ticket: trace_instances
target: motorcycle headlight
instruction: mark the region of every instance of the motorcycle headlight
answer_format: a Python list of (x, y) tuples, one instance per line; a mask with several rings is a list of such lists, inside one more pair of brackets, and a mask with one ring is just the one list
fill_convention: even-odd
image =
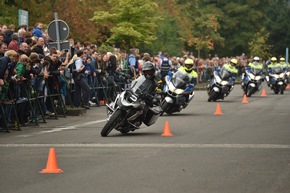
[(257, 76), (256, 75), (255, 80), (257, 80), (257, 81), (261, 79), (261, 76)]
[(177, 94), (182, 94), (184, 90), (182, 89), (176, 89), (175, 92)]
[(282, 73), (278, 76), (281, 78), (284, 78), (284, 73)]
[(248, 74), (251, 80), (252, 78), (252, 80), (256, 78), (255, 77), (253, 74)]
[(220, 84), (224, 86), (226, 86), (228, 83), (228, 81), (221, 81)]

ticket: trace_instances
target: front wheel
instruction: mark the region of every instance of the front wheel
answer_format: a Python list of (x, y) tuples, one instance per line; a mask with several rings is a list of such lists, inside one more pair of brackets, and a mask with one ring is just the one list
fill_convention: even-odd
[(213, 100), (214, 101), (218, 100), (216, 98), (217, 92), (216, 92), (213, 90), (210, 94), (208, 100), (208, 102), (211, 102)]
[(280, 94), (284, 94), (285, 86), (283, 84), (280, 88)]
[(169, 111), (170, 104), (165, 100), (164, 100), (161, 106), (162, 110), (163, 110), (161, 114), (159, 115), (162, 116), (165, 111), (167, 114), (170, 114)]
[(275, 94), (279, 94), (280, 88), (279, 86), (275, 86), (273, 87), (274, 93)]
[(101, 132), (101, 136), (105, 137), (115, 128), (116, 128), (123, 119), (124, 115), (122, 110), (116, 110), (118, 111), (114, 112), (106, 124), (103, 128)]
[(254, 95), (255, 92), (255, 88), (251, 87), (248, 89), (247, 96), (247, 97), (251, 97), (253, 93)]

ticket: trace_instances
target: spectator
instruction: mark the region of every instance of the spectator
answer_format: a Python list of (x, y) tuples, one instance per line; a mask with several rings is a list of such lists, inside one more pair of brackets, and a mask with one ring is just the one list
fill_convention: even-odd
[(138, 72), (138, 61), (136, 60), (136, 56), (137, 52), (136, 49), (132, 48), (130, 50), (130, 54), (128, 58), (128, 67), (130, 67), (129, 73), (131, 76), (131, 78), (132, 76), (135, 80)]
[(161, 79), (163, 82), (164, 85), (165, 81), (164, 79), (166, 75), (167, 75), (170, 70), (172, 66), (172, 63), (170, 59), (169, 58), (167, 53), (164, 53), (164, 56), (161, 62)]
[(36, 37), (37, 38), (41, 38), (39, 37), (43, 38), (43, 31), (42, 33), (43, 24), (40, 22), (39, 22), (35, 24), (35, 27), (32, 31), (32, 36)]
[(5, 39), (5, 35), (4, 34), (0, 32), (0, 44), (2, 41), (3, 43)]
[(35, 46), (33, 46), (32, 52), (37, 52), (35, 53), (40, 54), (44, 56), (44, 48), (43, 50), (44, 42), (44, 38), (43, 37), (39, 37), (37, 40), (37, 42)]
[(90, 56), (87, 56), (85, 63), (85, 70), (84, 72), (85, 76), (85, 80), (87, 81), (90, 86), (92, 82), (92, 75), (91, 66), (92, 60)]
[(25, 43), (27, 43), (28, 47), (27, 52), (27, 56), (30, 56), (31, 52), (32, 52), (31, 47), (32, 47), (34, 43), (37, 43), (33, 41), (32, 38), (26, 38)]
[(5, 72), (8, 68), (8, 70), (12, 68), (9, 68), (14, 65), (12, 64), (17, 62), (17, 58), (18, 54), (13, 50), (9, 50), (4, 54), (7, 56), (2, 57), (0, 60), (0, 80), (1, 78), (3, 82)]
[(23, 54), (24, 54), (28, 56), (28, 53), (27, 55), (29, 48), (29, 47), (27, 43), (24, 42), (20, 43), (20, 44), (18, 52), (20, 56)]
[(83, 63), (84, 55), (84, 54), (82, 50), (79, 50), (75, 53), (77, 54), (77, 58), (74, 65), (73, 70), (73, 77), (75, 84), (75, 90), (73, 102), (75, 107), (80, 107), (82, 96), (81, 98), (83, 92), (83, 103), (82, 107), (89, 109), (89, 108), (90, 88), (88, 84), (85, 79), (83, 72), (85, 68), (84, 61)]
[(129, 74), (128, 71), (128, 67), (127, 54), (125, 50), (121, 50), (120, 53), (120, 64), (119, 64), (121, 69), (125, 74)]
[(22, 42), (25, 42), (26, 30), (22, 28), (18, 30), (19, 42), (20, 45)]
[(18, 46), (19, 38), (17, 33), (14, 33), (11, 38), (11, 40), (8, 46), (8, 49), (13, 50), (16, 52), (18, 52), (19, 47)]
[(4, 42), (0, 42), (0, 58), (4, 57), (5, 53), (7, 50), (7, 44)]
[(12, 24), (8, 26), (8, 30), (5, 30), (4, 36), (5, 34), (5, 40), (4, 41), (8, 46), (11, 40), (12, 35), (15, 33), (15, 25)]
[(4, 34), (5, 34), (5, 33), (7, 30), (7, 26), (6, 25), (2, 25), (0, 29), (2, 30), (0, 32)]
[(45, 56), (49, 56), (50, 53), (49, 48), (49, 43), (48, 45), (49, 41), (49, 38), (47, 34), (43, 34), (44, 43), (43, 46), (43, 51)]
[[(30, 60), (24, 53), (22, 56), (21, 54), (19, 61), (16, 66), (16, 77), (18, 81), (24, 81), (24, 79), (30, 79), (30, 75), (29, 73), (31, 68), (30, 64)], [(29, 89), (26, 87), (30, 85), (26, 84), (23, 84), (23, 82), (17, 82), (19, 83), (15, 85), (16, 87), (16, 89), (15, 98), (18, 99), (22, 97), (25, 97), (26, 93), (25, 94), (25, 89)]]
[(91, 60), (92, 60), (90, 65), (91, 73), (91, 80), (92, 80), (91, 84), (88, 84), (92, 87), (91, 98), (92, 102), (95, 102), (98, 106), (99, 104), (99, 103), (97, 95), (97, 87), (99, 86), (98, 81), (97, 75), (98, 71), (98, 52), (95, 50), (93, 50), (91, 56), (90, 55)]

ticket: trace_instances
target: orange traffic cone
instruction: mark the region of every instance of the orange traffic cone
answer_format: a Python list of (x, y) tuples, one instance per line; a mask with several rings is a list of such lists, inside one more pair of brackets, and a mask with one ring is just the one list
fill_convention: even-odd
[(287, 84), (286, 89), (290, 89), (290, 84)]
[(245, 93), (242, 101), (242, 104), (248, 104), (248, 102), (246, 94)]
[(47, 162), (46, 169), (44, 169), (39, 173), (60, 173), (64, 171), (60, 169), (59, 170), (57, 162), (56, 157), (55, 149), (54, 148), (50, 148), (50, 149)]
[(267, 96), (265, 88), (264, 90), (263, 88), (261, 96), (263, 96), (263, 97)]
[(162, 136), (172, 136), (174, 135), (170, 133), (170, 127), (168, 121), (166, 121), (164, 126), (164, 130), (163, 134), (160, 135)]
[(213, 114), (218, 115), (222, 115), (223, 114), (221, 110), (220, 104), (218, 103), (216, 107), (216, 112)]

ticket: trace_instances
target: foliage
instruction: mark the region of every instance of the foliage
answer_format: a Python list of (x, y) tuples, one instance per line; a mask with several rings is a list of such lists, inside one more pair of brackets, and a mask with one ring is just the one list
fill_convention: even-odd
[(0, 0), (0, 5), (1, 9), (0, 14), (0, 24), (4, 24), (8, 26), (8, 25), (13, 24), (16, 26), (18, 25), (18, 19), (17, 15), (18, 11), (17, 7), (13, 6), (8, 6), (9, 2), (8, 2), (4, 0)]
[(141, 44), (141, 43), (150, 44), (156, 39), (155, 33), (158, 26), (157, 24), (161, 17), (157, 16), (155, 13), (158, 7), (157, 3), (154, 3), (153, 0), (132, 1), (128, 0), (109, 0), (108, 4), (110, 8), (108, 11), (97, 10), (94, 14), (93, 21), (99, 22), (102, 24), (112, 24), (110, 31), (111, 33), (110, 37), (108, 37), (107, 42), (111, 43), (115, 43), (117, 42), (121, 43), (120, 47), (128, 48), (129, 47), (135, 47)]
[(268, 46), (267, 41), (269, 37), (269, 33), (265, 30), (267, 29), (263, 28), (258, 32), (256, 33), (251, 42), (249, 42), (249, 46), (250, 54), (253, 56), (258, 56), (263, 59), (266, 60), (271, 56), (270, 51), (270, 49), (273, 47), (269, 45)]
[(278, 56), (284, 53), (286, 47), (290, 46), (290, 24), (287, 19), (290, 15), (289, 0), (241, 0), (237, 1), (221, 0), (136, 0), (132, 1), (128, 0), (68, 0), (64, 1), (60, 0), (0, 0), (1, 11), (0, 14), (0, 24), (18, 24), (18, 9), (23, 9), (29, 11), (29, 25), (32, 26), (37, 22), (41, 22), (47, 25), (54, 19), (54, 12), (58, 12), (58, 18), (63, 20), (69, 25), (70, 31), (70, 38), (83, 42), (88, 41), (105, 47), (114, 44), (118, 47), (127, 49), (131, 47), (139, 47), (141, 51), (145, 51), (151, 53), (156, 53), (159, 51), (167, 52), (171, 55), (179, 55), (185, 49), (191, 52), (198, 52), (203, 57), (210, 53), (222, 56), (232, 56), (244, 53), (248, 55), (259, 55), (264, 58), (270, 54)]
[(289, 1), (281, 0), (276, 1), (272, 0), (270, 5), (266, 10), (265, 12), (268, 16), (267, 20), (266, 25), (267, 30), (270, 32), (268, 44), (274, 45), (271, 51), (272, 55), (276, 55), (277, 56), (285, 53), (285, 48), (289, 47), (290, 43), (290, 24), (288, 18), (290, 18), (290, 14)]

